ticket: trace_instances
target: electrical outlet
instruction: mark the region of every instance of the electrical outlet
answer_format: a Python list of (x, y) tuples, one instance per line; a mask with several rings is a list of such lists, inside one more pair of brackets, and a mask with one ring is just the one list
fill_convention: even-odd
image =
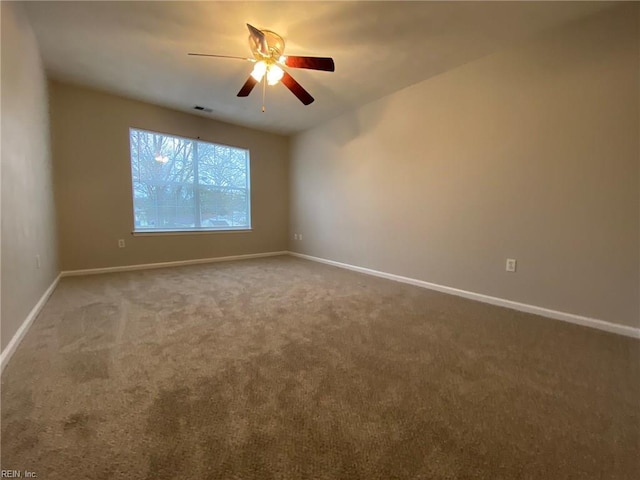
[(41, 268), (41, 260), (40, 255), (36, 255), (36, 268), (39, 269)]
[(507, 259), (506, 262), (506, 271), (509, 272), (516, 272), (516, 267), (517, 263), (516, 259)]
[(121, 248), (125, 248), (125, 240), (123, 239), (119, 239), (118, 242), (118, 247)]
[(298, 239), (301, 240), (302, 240), (302, 234), (298, 234)]
[(298, 235), (296, 232), (294, 235), (294, 240), (298, 240)]

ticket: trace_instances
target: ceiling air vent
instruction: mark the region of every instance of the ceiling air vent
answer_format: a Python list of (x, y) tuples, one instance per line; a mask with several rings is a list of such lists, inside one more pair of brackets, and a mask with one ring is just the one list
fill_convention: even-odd
[(211, 113), (213, 109), (197, 105), (193, 107), (195, 110), (202, 111), (207, 113)]

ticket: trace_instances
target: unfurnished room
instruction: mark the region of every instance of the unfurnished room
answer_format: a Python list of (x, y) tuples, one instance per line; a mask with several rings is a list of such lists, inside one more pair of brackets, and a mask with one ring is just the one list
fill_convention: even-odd
[(0, 477), (49, 479), (370, 480), (480, 479), (485, 480), (640, 479), (640, 2), (223, 1), (1, 2), (0, 154), (1, 166)]

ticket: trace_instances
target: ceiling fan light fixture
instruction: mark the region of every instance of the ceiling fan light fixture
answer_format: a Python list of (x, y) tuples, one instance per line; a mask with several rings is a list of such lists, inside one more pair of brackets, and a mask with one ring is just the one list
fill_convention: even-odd
[(280, 67), (274, 64), (269, 66), (267, 73), (267, 83), (270, 85), (274, 85), (278, 83), (282, 79), (284, 72)]
[(256, 81), (260, 82), (267, 71), (267, 65), (264, 61), (260, 61), (255, 64), (255, 65), (251, 74), (251, 75)]
[(249, 45), (254, 58), (248, 58), (224, 55), (191, 53), (188, 55), (193, 55), (209, 57), (234, 58), (255, 62), (253, 70), (237, 94), (237, 97), (247, 97), (253, 90), (255, 86), (262, 82), (263, 102), (262, 110), (264, 113), (264, 98), (267, 84), (272, 86), (281, 83), (288, 89), (305, 105), (313, 103), (314, 99), (290, 74), (280, 66), (330, 72), (335, 72), (335, 65), (332, 57), (292, 56), (283, 55), (285, 44), (284, 39), (276, 33), (270, 30), (257, 28), (247, 23), (249, 34)]

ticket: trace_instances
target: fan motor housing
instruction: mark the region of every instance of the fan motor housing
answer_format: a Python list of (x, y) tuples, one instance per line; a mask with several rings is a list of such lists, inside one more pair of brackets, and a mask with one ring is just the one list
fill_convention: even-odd
[[(283, 55), (285, 46), (284, 40), (281, 36), (274, 32), (269, 30), (260, 30), (265, 36), (265, 37), (269, 51), (269, 58), (276, 61)], [(251, 36), (249, 36), (249, 44), (254, 57), (258, 60), (265, 60), (265, 55), (262, 54), (253, 42)]]

